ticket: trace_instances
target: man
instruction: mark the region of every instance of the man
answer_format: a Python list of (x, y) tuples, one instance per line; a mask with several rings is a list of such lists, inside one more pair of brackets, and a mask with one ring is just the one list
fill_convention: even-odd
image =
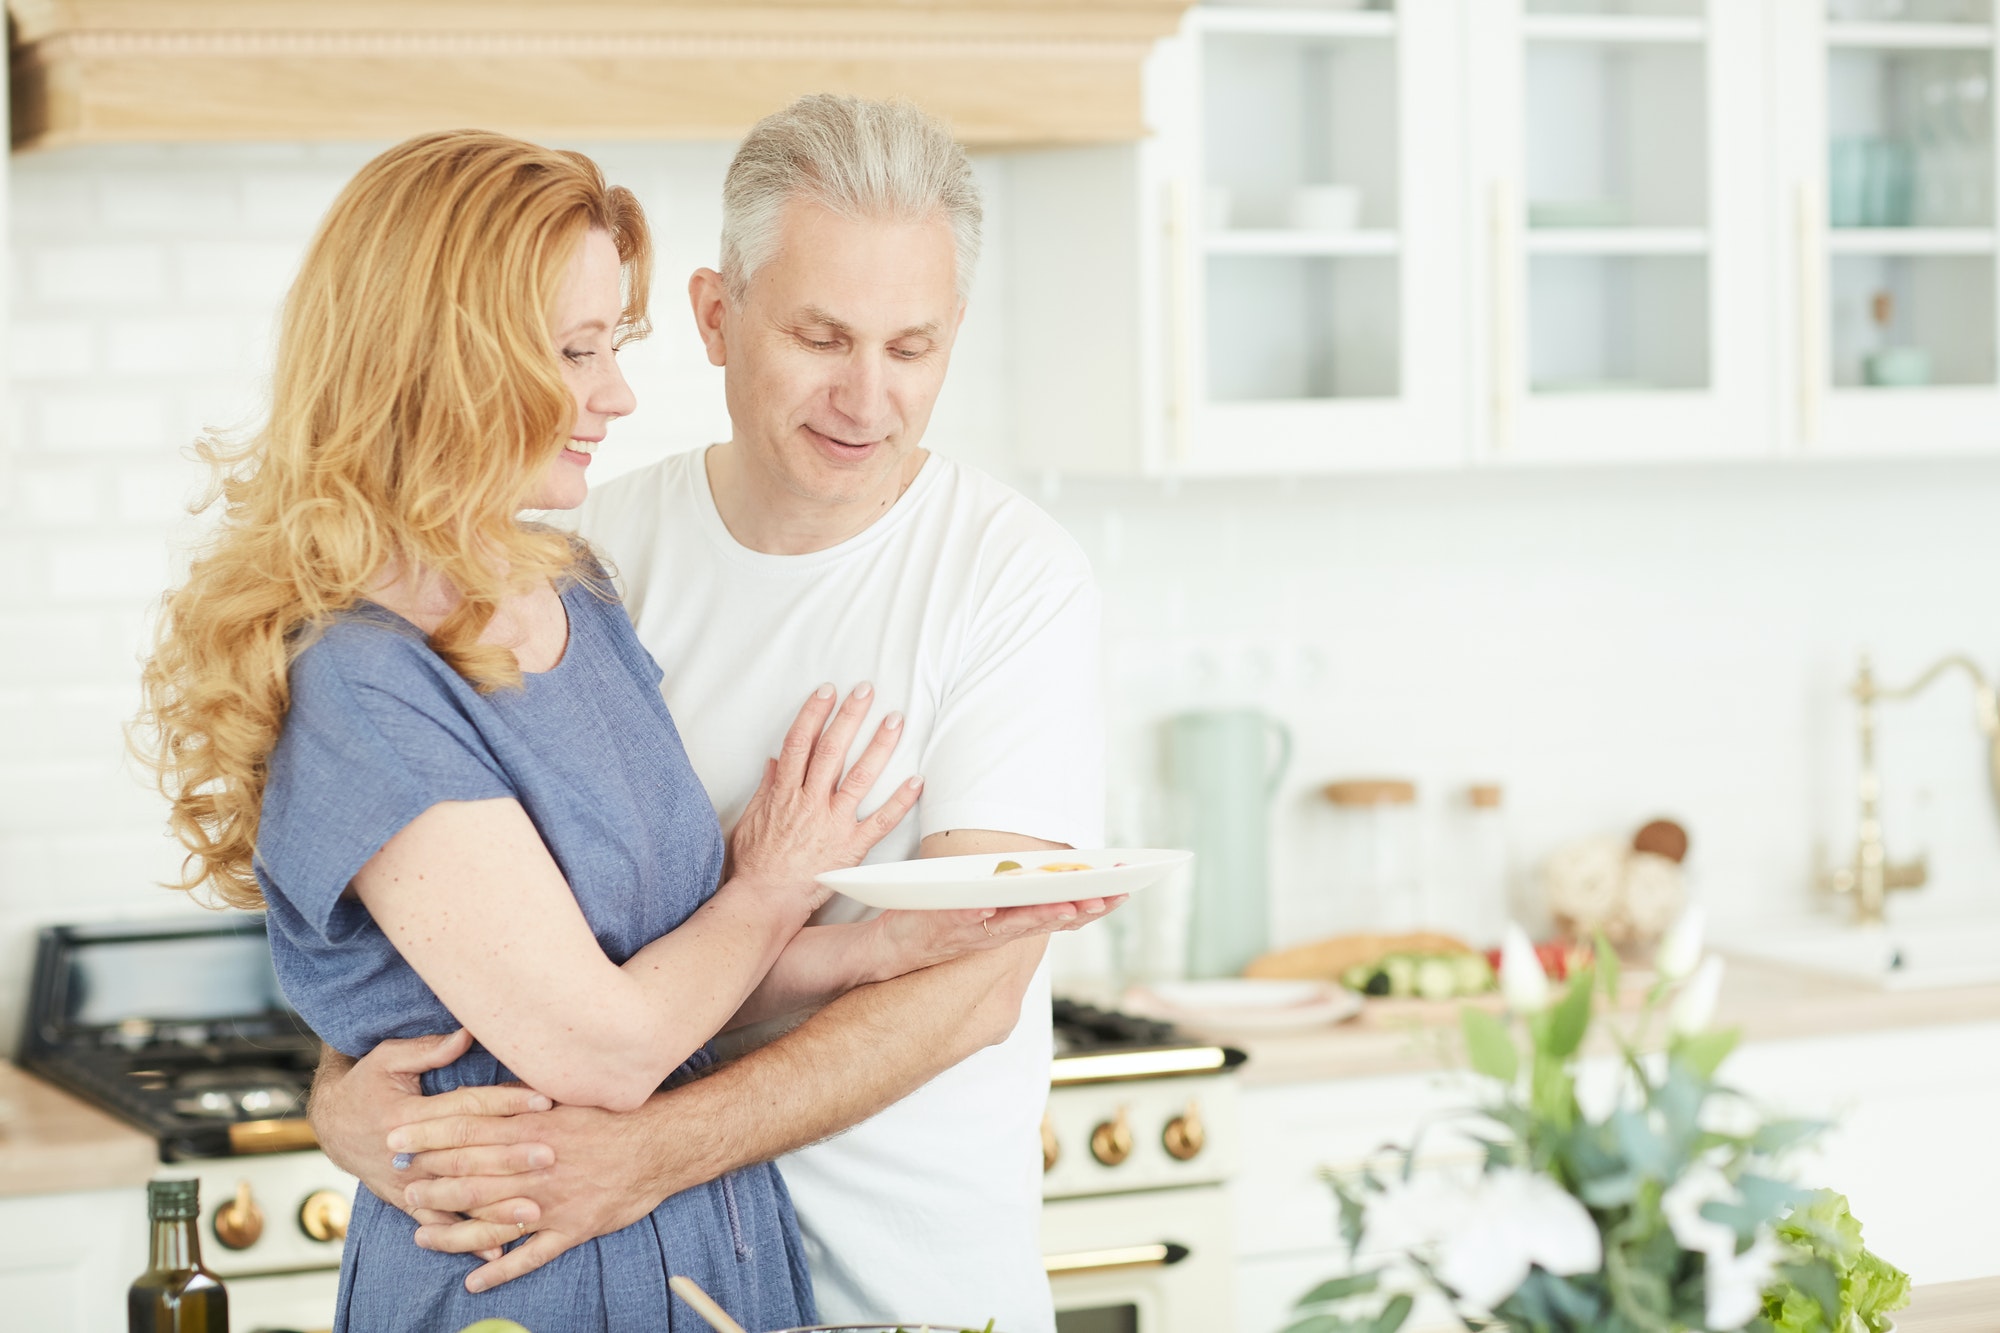
[[(910, 106), (814, 96), (760, 123), (738, 151), (725, 184), (721, 270), (695, 273), (689, 295), (711, 362), (723, 368), (733, 438), (618, 480), (590, 498), (581, 527), (618, 570), (638, 633), (665, 669), (664, 692), (691, 758), (727, 827), (745, 805), (797, 702), (820, 681), (874, 682), (873, 715), (905, 712), (905, 737), (877, 790), (920, 773), (926, 781), (917, 819), (879, 846), (872, 860), (1102, 844), (1102, 733), (1097, 667), (1098, 601), (1086, 559), (1055, 524), (1010, 490), (920, 448), (962, 316), (979, 240), (980, 206), (968, 162), (943, 128)], [(414, 1095), (421, 1070), (454, 1059), (465, 1037), (385, 1045), (351, 1068), (332, 1056), (313, 1095), (313, 1122), (333, 1159), (424, 1220), (420, 1244), (468, 1253), (532, 1235), (468, 1279), (476, 1289), (520, 1275), (572, 1245), (631, 1223), (665, 1197), (741, 1165), (777, 1157), (797, 1206), (824, 1317), (846, 1321), (920, 1317), (1024, 1333), (1053, 1333), (1053, 1313), (1039, 1254), (1039, 1134), (1052, 1051), (1043, 935), (853, 991), (702, 1080), (658, 1094), (640, 1111), (530, 1110), (526, 1091), (489, 1089), (426, 1099)], [(856, 920), (859, 906), (837, 897), (821, 920)], [(1108, 905), (1076, 904), (1076, 925)]]

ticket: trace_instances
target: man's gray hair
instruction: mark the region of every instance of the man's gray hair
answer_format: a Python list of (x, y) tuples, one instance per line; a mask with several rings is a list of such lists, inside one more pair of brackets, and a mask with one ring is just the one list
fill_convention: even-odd
[(777, 253), (784, 209), (793, 199), (804, 199), (846, 218), (910, 222), (938, 217), (950, 224), (955, 238), (957, 294), (967, 299), (981, 244), (982, 206), (970, 163), (945, 124), (906, 100), (870, 100), (844, 95), (809, 94), (757, 123), (735, 153), (724, 182), (720, 269), (730, 301), (740, 305), (756, 271)]

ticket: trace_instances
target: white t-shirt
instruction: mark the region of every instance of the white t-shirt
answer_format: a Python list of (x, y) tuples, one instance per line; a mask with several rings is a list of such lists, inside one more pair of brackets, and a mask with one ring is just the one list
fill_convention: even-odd
[[(871, 861), (914, 858), (924, 835), (951, 829), (993, 829), (1086, 848), (1103, 844), (1104, 735), (1099, 679), (1099, 599), (1086, 557), (1059, 526), (1019, 495), (984, 474), (932, 455), (893, 508), (860, 534), (826, 551), (785, 557), (739, 545), (719, 519), (700, 451), (673, 456), (593, 492), (580, 515), (581, 530), (614, 567), (640, 638), (664, 668), (663, 692), (692, 762), (728, 829), (743, 810), (796, 711), (819, 683), (833, 681), (843, 693), (867, 679), (877, 692), (854, 753), (890, 710), (906, 713), (905, 733), (876, 793), (921, 772), (927, 783), (916, 814), (875, 848)], [(1053, 1333), (1052, 1301), (1040, 1260), (1040, 1125), (1053, 1055), (1046, 964), (1030, 989), (1016, 1031), (847, 1133), (779, 1159), (802, 1225), (822, 1316), (830, 1321), (924, 1319), (977, 1328), (991, 1318), (1004, 1333)], [(859, 920), (868, 910), (836, 896), (817, 920)]]

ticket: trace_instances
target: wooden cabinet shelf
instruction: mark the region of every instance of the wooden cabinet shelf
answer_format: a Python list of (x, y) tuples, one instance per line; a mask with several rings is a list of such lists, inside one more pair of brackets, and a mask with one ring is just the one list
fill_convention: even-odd
[(121, 141), (382, 139), (469, 123), (543, 138), (731, 138), (791, 98), (814, 90), (908, 97), (949, 120), (964, 141), (981, 147), (1135, 140), (1143, 133), (1141, 66), (1157, 38), (1174, 30), (1189, 0), (762, 0), (735, 4), (712, 0), (343, 0), (211, 0), (167, 6), (136, 0), (8, 0), (13, 24), (13, 141), (16, 149)]

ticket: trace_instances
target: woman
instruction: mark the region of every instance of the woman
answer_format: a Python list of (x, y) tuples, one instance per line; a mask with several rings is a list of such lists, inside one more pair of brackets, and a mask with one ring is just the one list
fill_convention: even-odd
[[(644, 332), (650, 244), (638, 202), (583, 158), (480, 132), (412, 139), (373, 160), (339, 196), (311, 246), (284, 309), (270, 422), (244, 451), (225, 458), (223, 524), (169, 604), (145, 683), (155, 766), (189, 857), (181, 889), (210, 886), (230, 905), (267, 908), (274, 961), (289, 1000), (325, 1041), (356, 1057), (384, 1039), (468, 1028), (478, 1044), (426, 1080), (427, 1093), (518, 1078), (554, 1100), (621, 1110), (709, 1064), (708, 1039), (725, 1026), (808, 1007), (849, 986), (996, 943), (980, 913), (889, 914), (868, 928), (800, 929), (824, 896), (812, 873), (857, 861), (915, 805), (919, 782), (901, 785), (865, 820), (856, 813), (898, 737), (893, 714), (844, 777), (840, 770), (868, 706), (865, 687), (838, 708), (830, 685), (807, 701), (727, 847), (659, 696), (660, 678), (587, 548), (517, 515), (580, 504), (591, 452), (634, 401), (614, 361), (619, 344)], [(502, 1315), (542, 1332), (662, 1327), (669, 1272), (689, 1273), (753, 1330), (813, 1322), (813, 1299), (795, 1221), (777, 1170), (767, 1164), (677, 1196), (631, 1227), (567, 1252), (529, 1276), (482, 1295), (465, 1289), (475, 1259), (417, 1249), (412, 1218), (360, 1191), (345, 1248), (337, 1329), (444, 1330)]]

